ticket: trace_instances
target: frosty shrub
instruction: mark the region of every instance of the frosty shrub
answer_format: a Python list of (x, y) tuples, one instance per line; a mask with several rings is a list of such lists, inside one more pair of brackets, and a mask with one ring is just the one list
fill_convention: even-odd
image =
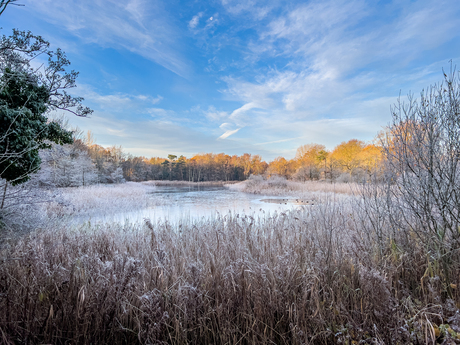
[(430, 251), (430, 259), (442, 266), (442, 277), (449, 286), (450, 280), (448, 267), (458, 256), (457, 252), (460, 248), (460, 122), (460, 83), (455, 70), (448, 75), (444, 74), (444, 81), (423, 91), (419, 101), (410, 95), (407, 102), (398, 102), (392, 110), (393, 120), (383, 144), (383, 148), (386, 162), (388, 184), (387, 195), (388, 211), (391, 210), (390, 224), (395, 231), (402, 230), (408, 236), (417, 236)]

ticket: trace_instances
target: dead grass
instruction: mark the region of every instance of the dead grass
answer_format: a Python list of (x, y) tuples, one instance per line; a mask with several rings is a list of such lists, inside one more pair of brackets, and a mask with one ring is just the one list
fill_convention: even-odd
[[(333, 203), (327, 198), (321, 205), (257, 220), (250, 217), (230, 214), (192, 224), (187, 223), (172, 227), (169, 223), (116, 224), (74, 229), (55, 227), (34, 232), (0, 253), (0, 336), (3, 343), (58, 344), (70, 343), (93, 344), (353, 344), (423, 343), (456, 339), (460, 328), (458, 282), (458, 257), (453, 261), (447, 272), (436, 265), (417, 238), (386, 230), (378, 232), (363, 209), (348, 203)], [(445, 286), (443, 276), (447, 273), (454, 277), (449, 286)]]
[(86, 216), (99, 215), (103, 213), (107, 214), (146, 208), (155, 204), (155, 200), (149, 197), (148, 193), (154, 190), (154, 186), (133, 182), (129, 182), (122, 184), (100, 185), (85, 186), (76, 188), (63, 188), (59, 189), (61, 195), (54, 200), (43, 205), (43, 211), (50, 217), (59, 217), (84, 215)]
[(298, 182), (275, 176), (267, 180), (260, 176), (251, 176), (248, 180), (229, 185), (227, 187), (234, 190), (247, 193), (274, 196), (290, 196), (311, 201), (318, 201), (334, 196), (336, 200), (343, 200), (350, 196), (354, 196), (359, 189), (359, 185), (355, 183), (333, 183), (322, 181), (312, 181)]
[(174, 181), (156, 180), (152, 180), (150, 181), (142, 182), (142, 184), (152, 186), (184, 186), (207, 187), (219, 187), (223, 186), (227, 184), (232, 184), (240, 182), (238, 181), (205, 181), (201, 182), (179, 181)]

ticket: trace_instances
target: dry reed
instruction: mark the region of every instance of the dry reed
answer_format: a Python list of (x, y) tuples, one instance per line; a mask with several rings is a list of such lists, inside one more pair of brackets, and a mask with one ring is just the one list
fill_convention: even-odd
[(340, 183), (321, 181), (307, 181), (303, 182), (288, 180), (284, 178), (276, 176), (266, 179), (260, 176), (251, 176), (248, 180), (232, 184), (226, 185), (227, 188), (247, 193), (272, 196), (290, 196), (306, 200), (320, 200), (334, 195), (336, 199), (345, 199), (349, 196), (354, 196), (359, 189), (358, 183)]
[(384, 230), (377, 232), (368, 214), (358, 205), (325, 201), (321, 205), (303, 210), (277, 214), (265, 219), (229, 214), (205, 221), (173, 227), (169, 223), (115, 224), (75, 229), (54, 228), (37, 231), (19, 240), (15, 245), (0, 251), (0, 337), (3, 343), (56, 344), (72, 343), (89, 344), (343, 344), (423, 343), (437, 339), (455, 341), (460, 330), (460, 319), (457, 306), (458, 260), (451, 263), (451, 287), (443, 286), (443, 272), (429, 256), (417, 238)]
[(131, 182), (120, 184), (83, 186), (76, 188), (59, 188), (60, 194), (55, 201), (48, 202), (42, 206), (44, 212), (50, 217), (76, 216), (81, 215), (90, 216), (99, 215), (102, 213), (115, 213), (137, 209), (141, 209), (155, 205), (155, 200), (147, 195), (154, 190), (154, 186), (145, 185), (140, 183)]
[(183, 181), (179, 181), (157, 180), (152, 180), (150, 181), (142, 182), (142, 184), (152, 186), (184, 186), (205, 187), (219, 187), (223, 186), (227, 184), (232, 184), (240, 182), (238, 181), (205, 181), (199, 182)]

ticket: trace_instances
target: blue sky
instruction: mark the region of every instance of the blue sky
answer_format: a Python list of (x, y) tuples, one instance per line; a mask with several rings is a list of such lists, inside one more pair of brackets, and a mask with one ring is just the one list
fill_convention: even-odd
[(91, 130), (99, 145), (122, 145), (125, 151), (136, 155), (165, 157), (169, 154), (190, 156), (202, 152), (237, 154), (259, 154), (268, 161), (280, 156), (292, 158), (300, 144), (319, 143), (332, 150), (340, 142), (355, 138), (369, 142), (390, 120), (390, 106), (395, 103), (399, 94), (406, 95), (411, 91), (418, 95), (422, 89), (442, 79), (442, 68), (449, 70), (450, 62), (460, 65), (460, 0), (419, 1), (411, 0), (387, 1), (343, 0), (308, 1), (217, 0), (213, 1), (83, 0), (22, 0), (23, 7), (10, 6), (0, 18), (2, 34), (9, 34), (13, 27), (39, 34), (66, 52), (74, 70), (79, 71), (78, 86), (72, 92), (85, 98), (84, 104), (95, 110), (90, 119), (67, 116), (71, 124), (85, 131)]

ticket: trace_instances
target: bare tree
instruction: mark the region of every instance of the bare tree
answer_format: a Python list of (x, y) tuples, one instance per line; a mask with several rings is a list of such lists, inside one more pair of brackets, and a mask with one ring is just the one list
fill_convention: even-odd
[(2, 15), (8, 5), (23, 6), (25, 5), (21, 4), (16, 4), (17, 0), (1, 0), (0, 3), (0, 15)]
[(393, 119), (386, 136), (382, 143), (389, 185), (387, 198), (390, 222), (395, 229), (403, 229), (408, 236), (413, 234), (423, 241), (434, 258), (444, 265), (447, 282), (449, 271), (446, 267), (460, 248), (460, 102), (460, 82), (455, 70), (451, 68), (450, 74), (444, 73), (444, 82), (434, 85), (422, 92), (419, 102), (410, 94), (407, 102), (398, 101), (392, 110)]

